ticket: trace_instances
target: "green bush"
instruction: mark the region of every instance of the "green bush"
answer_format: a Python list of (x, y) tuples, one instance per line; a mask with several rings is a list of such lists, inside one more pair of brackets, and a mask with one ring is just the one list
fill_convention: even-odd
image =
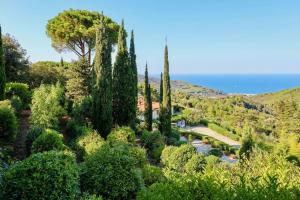
[(42, 84), (39, 88), (35, 89), (33, 94), (31, 112), (32, 110), (31, 122), (33, 125), (37, 125), (42, 126), (46, 128), (52, 128), (57, 129), (59, 124), (59, 118), (63, 116), (66, 112), (63, 105), (64, 103), (64, 89), (58, 84), (49, 86), (43, 85)]
[(82, 200), (102, 200), (104, 199), (100, 196), (94, 195), (85, 194), (79, 199)]
[(118, 142), (125, 143), (134, 143), (136, 138), (134, 131), (131, 128), (127, 127), (119, 127), (115, 129), (107, 136), (107, 141), (109, 141), (111, 143), (120, 143)]
[(221, 150), (217, 149), (211, 149), (208, 153), (208, 155), (213, 155), (217, 157), (221, 157), (223, 154), (223, 152)]
[(66, 149), (66, 147), (63, 142), (63, 136), (59, 133), (53, 130), (49, 129), (45, 129), (36, 139), (32, 144), (31, 152), (34, 153), (46, 151), (57, 150), (62, 150)]
[(39, 126), (32, 126), (28, 131), (26, 137), (26, 143), (27, 155), (30, 155), (31, 151), (32, 144), (38, 137), (39, 136), (41, 135), (44, 130), (45, 129)]
[(160, 160), (161, 153), (163, 149), (165, 144), (164, 142), (164, 138), (160, 132), (159, 131), (147, 132), (149, 131), (144, 131), (141, 137), (141, 141), (143, 145), (147, 150), (147, 152), (150, 157), (157, 162)]
[(14, 96), (18, 96), (24, 104), (23, 107), (24, 108), (28, 107), (31, 101), (31, 93), (28, 85), (23, 83), (12, 82), (10, 83), (6, 83), (5, 90), (6, 98), (10, 99)]
[(131, 153), (124, 148), (121, 148), (119, 144), (115, 147), (111, 147), (107, 144), (101, 147), (97, 152), (88, 157), (82, 167), (82, 190), (86, 192), (95, 194), (103, 196), (106, 199), (133, 199), (136, 193), (141, 187), (141, 180), (142, 176), (138, 169), (136, 158), (133, 157)]
[(0, 137), (9, 141), (13, 141), (15, 138), (17, 131), (17, 119), (15, 115), (14, 109), (11, 106), (10, 102), (8, 101), (0, 101)]
[(13, 95), (15, 96), (12, 96), (10, 100), (11, 102), (12, 107), (13, 107), (16, 112), (16, 114), (19, 114), (23, 108), (23, 104), (19, 96)]
[(192, 173), (190, 172), (194, 173), (193, 172), (197, 173), (198, 172), (202, 172), (204, 170), (206, 163), (205, 156), (203, 154), (199, 153), (198, 154), (194, 154), (188, 161), (184, 167), (185, 172)]
[(144, 166), (142, 170), (143, 174), (144, 182), (146, 186), (149, 186), (157, 182), (160, 182), (164, 180), (164, 176), (161, 169), (158, 167), (148, 164)]
[(83, 160), (85, 157), (90, 155), (94, 153), (99, 149), (101, 148), (105, 141), (104, 140), (96, 131), (91, 129), (87, 127), (84, 127), (82, 128), (83, 134), (77, 138), (72, 146), (73, 146), (76, 152), (77, 157), (79, 160)]
[(80, 103), (76, 104), (73, 105), (72, 114), (73, 119), (77, 122), (75, 123), (83, 124), (87, 123), (87, 119), (91, 119), (91, 115), (92, 111), (91, 112), (92, 104), (92, 100), (91, 96), (88, 96), (84, 98)]
[(196, 150), (195, 149), (192, 145), (188, 144), (184, 144), (179, 147), (171, 148), (173, 147), (169, 148), (168, 147), (163, 150), (161, 160), (165, 167), (168, 169), (180, 172), (182, 172), (184, 171), (184, 167), (187, 163), (193, 156), (193, 155), (197, 154)]
[(33, 155), (21, 162), (18, 162), (5, 171), (2, 184), (3, 194), (3, 199), (8, 200), (22, 199), (23, 200), (38, 200), (42, 199), (53, 200), (61, 199), (68, 200), (72, 200), (77, 198), (80, 191), (79, 188), (79, 175), (77, 166), (73, 155), (62, 152), (50, 151), (51, 152), (38, 153)]

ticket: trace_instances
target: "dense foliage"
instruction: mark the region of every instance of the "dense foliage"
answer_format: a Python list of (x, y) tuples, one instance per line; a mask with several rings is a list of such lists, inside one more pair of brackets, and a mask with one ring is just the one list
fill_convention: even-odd
[(3, 45), (2, 37), (2, 34), (1, 25), (0, 28), (0, 101), (3, 100), (4, 100), (5, 96), (5, 91), (6, 75), (4, 60)]
[(4, 174), (2, 183), (3, 199), (11, 200), (15, 199), (32, 200), (44, 199), (53, 200), (60, 199), (71, 200), (76, 199), (80, 191), (79, 188), (79, 177), (78, 168), (76, 165), (74, 156), (72, 154), (61, 152), (51, 151), (42, 153), (35, 154), (26, 159), (11, 166)]
[(32, 153), (36, 153), (41, 152), (55, 150), (60, 151), (65, 149), (66, 148), (63, 142), (63, 136), (59, 133), (56, 131), (50, 129), (46, 129), (33, 141), (31, 151)]
[(102, 16), (100, 23), (100, 27), (97, 31), (96, 38), (96, 53), (94, 62), (93, 73), (94, 78), (93, 83), (92, 94), (93, 102), (92, 100), (93, 112), (93, 124), (95, 129), (101, 134), (105, 139), (110, 132), (113, 124), (112, 111), (112, 66), (111, 59), (112, 47), (111, 42), (109, 39), (109, 35), (107, 25), (104, 21), (104, 19)]
[(12, 141), (14, 140), (17, 132), (17, 124), (18, 126), (16, 115), (15, 117), (15, 112), (11, 105), (10, 101), (6, 100), (7, 101), (0, 101), (0, 138), (2, 138)]
[(42, 126), (46, 128), (57, 128), (59, 124), (59, 119), (65, 112), (64, 105), (63, 107), (64, 99), (64, 91), (60, 84), (55, 84), (57, 85), (41, 85), (39, 88), (35, 89), (33, 94), (31, 112), (32, 110), (31, 122), (33, 125), (37, 125)]
[(82, 177), (82, 184), (83, 190), (92, 193), (99, 194), (106, 199), (130, 199), (134, 197), (136, 192), (141, 188), (142, 174), (137, 165), (138, 162), (134, 156), (129, 152), (127, 148), (121, 148), (118, 146), (113, 148), (108, 146), (109, 145), (105, 145), (94, 154), (87, 158), (86, 162), (84, 163)]
[[(99, 26), (102, 15), (97, 12), (92, 12), (85, 10), (77, 10), (69, 9), (71, 10), (66, 10), (60, 13), (49, 21), (46, 28), (48, 37), (50, 37), (52, 42), (52, 46), (58, 51), (68, 50), (73, 52), (81, 59), (87, 60), (89, 66), (91, 61), (92, 52), (95, 46), (95, 40), (96, 30)], [(117, 31), (119, 30), (119, 26), (108, 17), (104, 16), (104, 20), (108, 25), (108, 31), (110, 36), (110, 40), (114, 43), (116, 43), (117, 35)]]
[(153, 119), (152, 112), (152, 102), (150, 85), (148, 77), (148, 67), (146, 63), (145, 74), (144, 92), (144, 110), (145, 108), (144, 115), (144, 119), (146, 128), (148, 131), (152, 131), (152, 117)]

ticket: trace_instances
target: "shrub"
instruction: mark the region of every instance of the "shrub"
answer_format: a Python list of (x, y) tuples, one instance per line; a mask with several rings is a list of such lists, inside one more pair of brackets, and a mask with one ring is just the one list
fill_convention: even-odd
[(15, 96), (12, 96), (10, 100), (11, 102), (12, 107), (13, 107), (16, 112), (16, 114), (19, 114), (21, 111), (23, 107), (23, 104), (19, 96), (13, 95)]
[(149, 186), (157, 182), (160, 182), (164, 180), (164, 176), (161, 169), (158, 167), (148, 164), (144, 166), (142, 170), (143, 172), (143, 176), (145, 185), (148, 186)]
[(37, 138), (32, 144), (32, 147), (31, 152), (34, 153), (46, 151), (57, 150), (63, 150), (66, 148), (63, 142), (63, 136), (59, 133), (53, 130), (49, 129), (45, 129)]
[(188, 161), (184, 167), (184, 169), (185, 171), (190, 173), (193, 172), (202, 172), (204, 170), (206, 163), (205, 156), (203, 154), (199, 153), (198, 154), (194, 154)]
[(29, 200), (34, 200), (45, 199), (54, 200), (58, 199), (71, 200), (76, 199), (79, 193), (79, 175), (74, 156), (63, 152), (49, 151), (51, 152), (47, 152), (34, 154), (28, 158), (21, 162), (18, 162), (10, 167), (4, 174), (2, 183), (3, 195), (3, 199), (10, 200), (16, 199)]
[(217, 157), (221, 157), (223, 154), (221, 150), (217, 149), (211, 149), (208, 153), (208, 155), (213, 155)]
[[(186, 144), (184, 145), (182, 145), (182, 146), (169, 149), (169, 148), (163, 150), (162, 157), (162, 162), (168, 169), (180, 172), (182, 172), (184, 171), (184, 167), (187, 163), (192, 157), (193, 155), (197, 154), (196, 150), (195, 149), (192, 145)], [(166, 152), (163, 151), (167, 150), (166, 151)]]
[(31, 127), (30, 128), (27, 133), (26, 139), (26, 143), (27, 155), (30, 155), (31, 151), (32, 144), (38, 137), (39, 136), (41, 135), (44, 130), (45, 129), (39, 126), (33, 126)]
[(90, 195), (85, 193), (80, 199), (81, 200), (102, 200), (104, 199), (100, 196), (94, 195)]
[(24, 105), (23, 104), (23, 108), (25, 108), (30, 104), (31, 100), (31, 93), (28, 85), (23, 83), (19, 83), (15, 82), (16, 83), (10, 82), (12, 83), (6, 83), (5, 90), (6, 98), (10, 99), (14, 96), (18, 96), (20, 98)]
[(237, 135), (218, 125), (214, 123), (208, 123), (208, 127), (213, 130), (216, 131), (216, 132), (228, 137), (236, 141), (238, 141), (240, 137)]
[(156, 161), (159, 161), (160, 159), (161, 153), (164, 147), (164, 138), (159, 131), (147, 132), (149, 131), (144, 131), (142, 135), (141, 140), (143, 145), (147, 150), (148, 155), (153, 159)]
[(77, 157), (79, 160), (83, 160), (85, 157), (90, 155), (94, 153), (103, 145), (105, 141), (104, 140), (96, 131), (91, 129), (87, 127), (84, 127), (82, 128), (83, 134), (76, 139), (73, 145), (77, 155)]
[(79, 103), (73, 105), (72, 115), (74, 120), (76, 121), (76, 123), (82, 124), (87, 123), (87, 119), (91, 119), (91, 115), (92, 111), (91, 112), (92, 104), (92, 100), (91, 96), (87, 96)]
[(132, 199), (140, 188), (141, 187), (140, 182), (141, 178), (140, 173), (137, 173), (136, 159), (130, 153), (119, 146), (115, 147), (111, 147), (107, 144), (101, 147), (97, 152), (88, 157), (83, 165), (82, 178), (81, 177), (83, 190), (84, 191), (102, 196), (106, 199)]
[(3, 138), (8, 140), (9, 141), (13, 141), (16, 135), (17, 131), (17, 119), (15, 115), (15, 113), (9, 102), (10, 101), (1, 101), (0, 104), (0, 138)]
[(31, 109), (32, 111), (31, 122), (33, 125), (37, 125), (42, 126), (46, 128), (58, 128), (59, 118), (62, 117), (65, 112), (65, 110), (63, 106), (64, 96), (64, 91), (62, 87), (58, 84), (50, 86), (42, 85), (38, 88), (34, 90), (34, 92), (32, 100), (32, 105)]
[(119, 127), (115, 129), (107, 136), (107, 141), (108, 141), (112, 143), (120, 143), (118, 142), (125, 143), (134, 143), (136, 138), (135, 135), (134, 131), (131, 128), (127, 127)]
[(178, 131), (174, 129), (172, 129), (171, 133), (170, 133), (166, 139), (167, 139), (167, 144), (170, 145), (176, 145), (177, 143), (180, 139), (180, 135)]

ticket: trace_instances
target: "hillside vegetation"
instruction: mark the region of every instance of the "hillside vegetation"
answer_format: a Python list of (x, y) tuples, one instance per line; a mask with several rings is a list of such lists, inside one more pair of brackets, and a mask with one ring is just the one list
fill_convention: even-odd
[(262, 94), (260, 95), (256, 95), (250, 98), (252, 99), (256, 102), (263, 104), (267, 104), (269, 105), (273, 104), (278, 101), (283, 101), (292, 99), (293, 100), (299, 102), (300, 100), (300, 87), (295, 87), (297, 88), (292, 88), (284, 90), (278, 92)]

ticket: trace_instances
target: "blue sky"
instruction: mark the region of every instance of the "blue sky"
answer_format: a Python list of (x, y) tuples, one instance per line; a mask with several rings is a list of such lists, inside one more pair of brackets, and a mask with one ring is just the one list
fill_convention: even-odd
[[(231, 74), (276, 73), (300, 73), (300, 0), (294, 0), (173, 0), (150, 0), (146, 1), (138, 0), (26, 0), (0, 0), (0, 22), (3, 32), (13, 34), (27, 51), (31, 61), (46, 60), (59, 60), (61, 55), (52, 48), (50, 39), (45, 35), (45, 28), (47, 21), (65, 9), (84, 9), (103, 12), (117, 22), (124, 18), (127, 30), (135, 29), (136, 37), (136, 47), (139, 72), (143, 74), (145, 62), (148, 62), (150, 74), (158, 74), (163, 68), (163, 51), (166, 35), (168, 39), (170, 64), (170, 72), (176, 74), (182, 73), (189, 74), (222, 74), (227, 73)], [(62, 54), (65, 60), (75, 58), (72, 53)]]

